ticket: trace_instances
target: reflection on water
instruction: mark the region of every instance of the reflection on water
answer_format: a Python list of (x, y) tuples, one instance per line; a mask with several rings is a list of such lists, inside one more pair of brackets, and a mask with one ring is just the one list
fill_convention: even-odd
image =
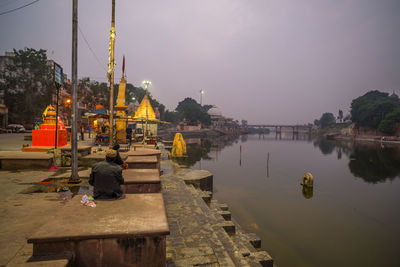
[[(262, 240), (262, 248), (268, 251), (274, 258), (278, 266), (400, 266), (400, 257), (398, 253), (400, 241), (400, 214), (395, 203), (400, 203), (400, 146), (382, 146), (372, 143), (339, 142), (321, 139), (314, 140), (308, 135), (294, 135), (290, 133), (276, 134), (272, 132), (268, 135), (252, 135), (236, 137), (226, 137), (196, 142), (188, 146), (189, 157), (183, 160), (182, 164), (211, 171), (214, 175), (215, 198), (220, 202), (228, 204), (233, 216), (244, 228), (259, 235)], [(311, 172), (315, 180), (313, 188), (301, 187), (302, 177), (305, 172)]]
[(302, 189), (302, 193), (304, 197), (304, 198), (308, 199), (312, 198), (313, 194), (313, 187), (304, 186), (303, 184)]
[(392, 180), (400, 176), (400, 151), (398, 146), (380, 148), (379, 145), (371, 146), (373, 145), (357, 145), (354, 149), (350, 155), (350, 161), (348, 165), (351, 171), (354, 176), (362, 178), (365, 182), (372, 183), (383, 182), (387, 179)]
[(342, 154), (346, 154), (349, 159), (348, 165), (351, 172), (355, 177), (358, 177), (369, 183), (375, 183), (384, 181), (387, 179), (392, 180), (400, 175), (400, 149), (398, 145), (390, 145), (382, 146), (378, 143), (343, 142), (323, 139), (314, 140), (314, 146), (318, 147), (324, 156), (336, 152), (338, 160), (342, 159)]

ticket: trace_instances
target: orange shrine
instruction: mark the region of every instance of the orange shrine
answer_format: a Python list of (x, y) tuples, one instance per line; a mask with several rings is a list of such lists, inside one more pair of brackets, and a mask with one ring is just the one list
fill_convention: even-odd
[[(36, 130), (32, 130), (32, 147), (54, 147), (55, 145), (56, 112), (55, 108), (50, 104), (46, 109), (43, 114), (43, 122), (40, 126), (40, 129)], [(67, 145), (67, 130), (62, 122), (58, 117), (57, 143), (57, 147), (61, 147)]]

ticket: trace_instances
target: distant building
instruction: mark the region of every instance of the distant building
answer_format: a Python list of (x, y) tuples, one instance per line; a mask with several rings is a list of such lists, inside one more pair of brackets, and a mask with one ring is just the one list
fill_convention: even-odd
[(215, 107), (212, 108), (208, 110), (208, 114), (210, 115), (212, 128), (221, 130), (226, 132), (230, 132), (235, 131), (240, 129), (240, 127), (239, 123), (232, 118), (227, 118), (223, 116), (222, 117), (222, 113), (219, 108)]

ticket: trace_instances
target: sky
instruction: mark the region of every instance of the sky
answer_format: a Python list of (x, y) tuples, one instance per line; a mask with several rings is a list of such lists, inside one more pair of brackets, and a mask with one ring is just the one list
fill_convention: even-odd
[[(400, 0), (183, 0), (116, 0), (116, 39), (115, 43), (116, 63), (115, 83), (119, 82), (121, 75), (122, 58), (125, 54), (127, 81), (138, 87), (144, 79), (152, 81), (151, 94), (172, 111), (184, 97), (191, 97), (200, 102), (200, 90), (204, 90), (202, 103), (218, 106), (224, 116), (240, 120), (245, 119), (251, 124), (300, 124), (312, 122), (326, 112), (331, 112), (337, 116), (339, 108), (349, 114), (351, 101), (371, 90), (377, 90), (400, 95)], [(70, 78), (71, 70), (72, 24), (72, 0), (41, 0), (29, 6), (11, 13), (0, 15), (0, 54), (13, 49), (35, 48), (47, 50), (48, 56), (62, 66)], [(94, 80), (105, 82), (108, 56), (109, 34), (111, 23), (111, 0), (78, 0), (78, 77), (89, 77)], [(34, 0), (0, 0), (0, 13), (31, 3)]]

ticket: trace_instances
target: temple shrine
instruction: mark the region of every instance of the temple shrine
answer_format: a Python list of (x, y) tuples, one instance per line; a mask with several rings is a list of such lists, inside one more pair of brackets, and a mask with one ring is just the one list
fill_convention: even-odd
[[(43, 122), (40, 126), (40, 129), (32, 130), (32, 148), (39, 147), (47, 148), (45, 147), (52, 148), (55, 146), (56, 124), (56, 112), (55, 108), (51, 105), (49, 105), (43, 114)], [(67, 145), (67, 131), (62, 121), (58, 118), (57, 129), (58, 127), (57, 134), (57, 147), (62, 147)]]
[(136, 125), (136, 129), (141, 129), (145, 133), (144, 138), (146, 139), (153, 135), (153, 137), (157, 136), (158, 123), (160, 122), (156, 117), (156, 115), (151, 105), (147, 92), (146, 93), (141, 102), (136, 112), (135, 111), (134, 119), (137, 123)]
[(126, 111), (127, 106), (125, 105), (125, 101), (126, 83), (124, 75), (125, 67), (125, 56), (123, 59), (122, 73), (122, 77), (119, 86), (118, 92), (117, 105), (115, 106), (116, 112), (116, 139), (117, 143), (125, 143), (127, 142), (126, 137), (126, 131), (127, 119), (125, 109)]

